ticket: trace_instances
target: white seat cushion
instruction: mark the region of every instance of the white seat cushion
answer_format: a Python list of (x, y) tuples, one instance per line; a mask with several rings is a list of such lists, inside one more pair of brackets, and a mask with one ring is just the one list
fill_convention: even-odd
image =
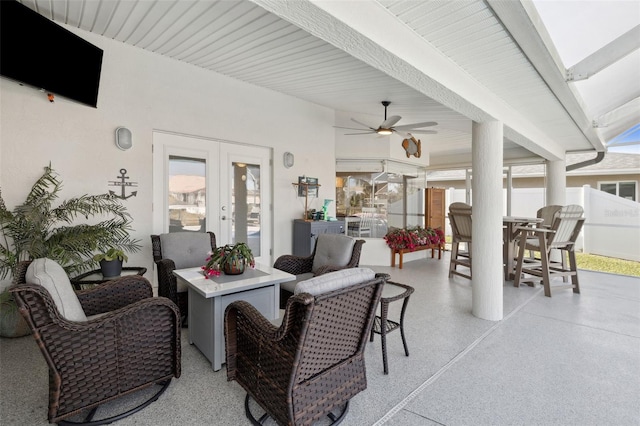
[(77, 296), (64, 269), (56, 262), (47, 258), (40, 258), (33, 261), (29, 266), (26, 273), (25, 279), (27, 283), (40, 285), (46, 289), (50, 294), (61, 316), (70, 321), (88, 321)]
[(294, 290), (294, 294), (304, 293), (308, 293), (315, 296), (321, 294), (331, 291), (340, 289), (374, 279), (375, 275), (374, 271), (368, 268), (348, 268), (314, 277), (305, 281), (298, 282)]
[(318, 237), (312, 268), (314, 273), (318, 268), (329, 265), (342, 267), (347, 265), (351, 259), (355, 242), (355, 238), (340, 234), (320, 234)]

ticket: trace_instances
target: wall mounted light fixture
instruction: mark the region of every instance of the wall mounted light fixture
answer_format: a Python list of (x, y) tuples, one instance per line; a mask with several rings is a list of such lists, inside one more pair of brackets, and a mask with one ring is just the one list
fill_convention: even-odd
[(290, 152), (285, 152), (283, 156), (283, 163), (285, 168), (289, 168), (293, 166), (294, 164), (294, 155)]
[(129, 150), (132, 146), (132, 134), (130, 130), (124, 127), (119, 127), (116, 129), (115, 136), (116, 136), (115, 143), (118, 148), (122, 150)]

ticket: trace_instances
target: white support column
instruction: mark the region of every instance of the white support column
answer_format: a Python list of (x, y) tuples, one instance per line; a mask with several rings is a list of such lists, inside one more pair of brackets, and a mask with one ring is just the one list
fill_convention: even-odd
[(564, 160), (561, 161), (551, 161), (547, 162), (546, 185), (546, 205), (566, 205), (566, 165)]
[(503, 159), (503, 123), (499, 121), (482, 123), (472, 122), (472, 166), (473, 170), (472, 193), (472, 314), (482, 319), (497, 321), (503, 319), (503, 287), (504, 283), (502, 245), (503, 236), (502, 225), (503, 208), (502, 203)]
[(506, 190), (506, 216), (512, 216), (512, 194), (513, 186), (512, 165), (507, 168), (507, 176), (506, 183), (507, 181)]

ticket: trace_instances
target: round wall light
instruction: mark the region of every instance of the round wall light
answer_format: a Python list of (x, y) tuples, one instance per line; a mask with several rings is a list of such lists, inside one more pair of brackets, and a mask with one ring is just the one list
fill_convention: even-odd
[(129, 150), (132, 146), (132, 134), (130, 130), (124, 127), (118, 127), (116, 130), (116, 140), (115, 142), (117, 147), (122, 150)]
[(290, 152), (285, 152), (283, 156), (283, 163), (285, 168), (289, 168), (293, 166), (294, 164), (294, 155)]

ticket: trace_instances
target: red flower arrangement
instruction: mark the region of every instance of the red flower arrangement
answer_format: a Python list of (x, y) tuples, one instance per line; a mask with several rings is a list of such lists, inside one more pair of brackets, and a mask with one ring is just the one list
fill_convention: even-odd
[(255, 268), (255, 260), (250, 248), (246, 243), (237, 243), (234, 245), (228, 244), (224, 246), (217, 247), (206, 259), (206, 264), (201, 267), (205, 276), (208, 278), (215, 276), (220, 276), (221, 272), (228, 268), (233, 264), (238, 267), (243, 271), (245, 266)]
[(416, 247), (433, 245), (440, 246), (444, 244), (445, 240), (444, 231), (441, 229), (426, 228), (426, 229), (419, 226), (407, 228), (392, 228), (384, 237), (384, 239), (390, 248), (396, 250), (408, 250), (413, 251)]

